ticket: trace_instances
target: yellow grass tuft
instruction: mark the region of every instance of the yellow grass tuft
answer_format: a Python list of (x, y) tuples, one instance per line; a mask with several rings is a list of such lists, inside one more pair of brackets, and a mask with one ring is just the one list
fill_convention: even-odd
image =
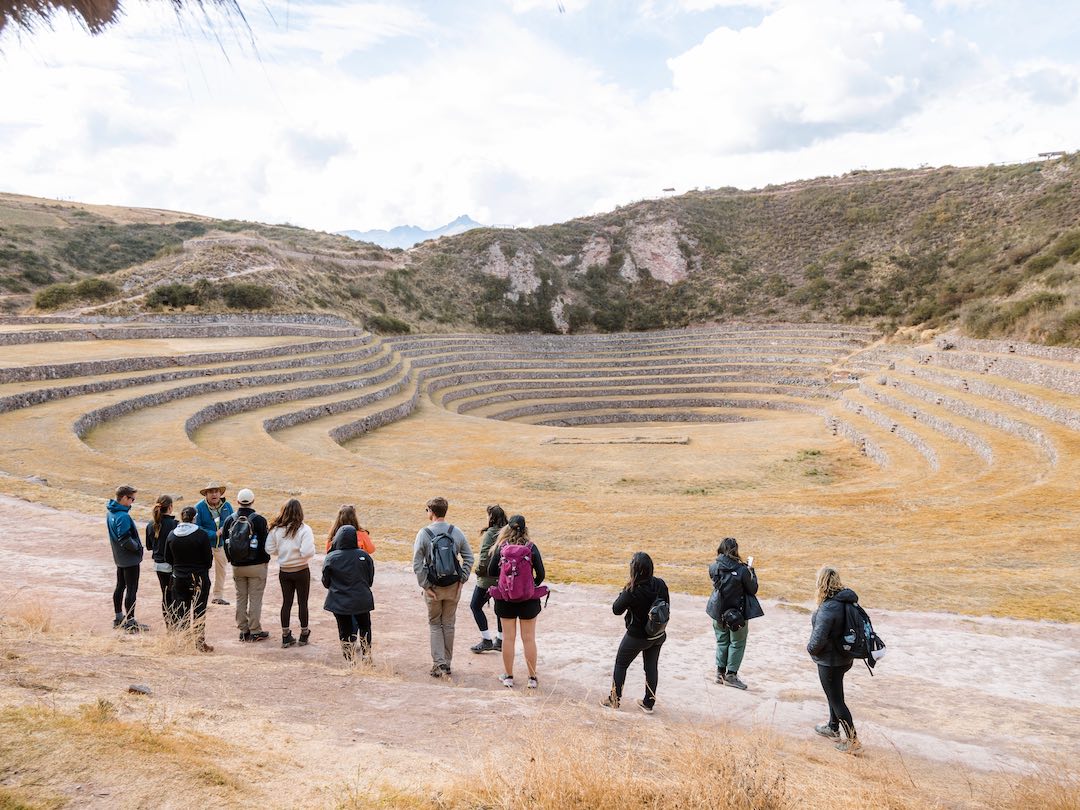
[(36, 598), (17, 599), (3, 614), (2, 620), (12, 627), (27, 631), (32, 634), (48, 634), (53, 628), (54, 617), (52, 609), (44, 600)]

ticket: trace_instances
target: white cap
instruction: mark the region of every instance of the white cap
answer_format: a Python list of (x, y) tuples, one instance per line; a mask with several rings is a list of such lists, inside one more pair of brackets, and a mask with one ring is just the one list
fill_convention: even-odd
[(237, 494), (236, 499), (238, 504), (243, 505), (250, 505), (254, 500), (255, 496), (252, 490), (247, 488), (243, 488)]

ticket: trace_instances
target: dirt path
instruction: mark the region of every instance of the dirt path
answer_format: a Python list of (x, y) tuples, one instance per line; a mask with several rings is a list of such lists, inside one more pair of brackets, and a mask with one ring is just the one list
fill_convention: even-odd
[[(76, 705), (145, 680), (160, 700), (170, 699), (223, 730), (237, 719), (237, 682), (251, 672), (270, 698), (257, 711), (262, 719), (329, 751), (346, 742), (377, 752), (384, 771), (408, 783), (431, 735), (448, 733), (438, 717), (450, 687), (462, 722), (451, 725), (456, 757), (474, 757), (499, 716), (569, 705), (580, 722), (590, 726), (604, 713), (594, 703), (606, 693), (623, 622), (610, 613), (611, 589), (557, 584), (539, 625), (541, 689), (535, 695), (503, 689), (495, 679), (502, 666), (495, 654), (473, 655), (466, 649), (479, 638), (464, 599), (460, 607), (453, 683), (431, 682), (423, 605), (406, 563), (378, 559), (374, 632), (379, 677), (357, 679), (345, 674), (337, 647), (332, 616), (321, 609), (323, 589), (312, 583), (312, 645), (282, 651), (275, 642), (280, 595), (272, 565), (262, 623), (272, 634), (271, 642), (244, 646), (236, 640), (231, 607), (211, 607), (207, 639), (218, 648), (212, 656), (117, 656), (116, 643), (135, 652), (155, 643), (162, 632), (156, 579), (149, 561), (143, 564), (138, 615), (153, 628), (149, 638), (113, 637), (110, 595), (115, 572), (104, 535), (103, 519), (0, 497), (0, 614), (19, 604), (46, 604), (56, 629), (89, 635), (84, 662), (43, 658), (34, 662), (35, 678), (51, 689), (51, 700)], [(867, 605), (891, 650), (872, 679), (859, 662), (847, 678), (849, 701), (867, 747), (992, 771), (1028, 770), (1052, 758), (1077, 759), (1080, 746), (1080, 626), (879, 610)], [(765, 601), (766, 616), (752, 623), (747, 656), (740, 673), (751, 689), (745, 693), (712, 684), (714, 644), (702, 597), (673, 595), (673, 619), (662, 657), (657, 713), (652, 719), (631, 711), (620, 712), (618, 722), (682, 721), (767, 726), (796, 737), (812, 737), (811, 727), (824, 718), (824, 699), (804, 647), (809, 628), (808, 606)], [(627, 680), (627, 704), (644, 689), (640, 665)], [(3, 703), (15, 696), (10, 668), (0, 682)], [(299, 682), (286, 706), (273, 699), (274, 691)], [(162, 661), (172, 660), (176, 668), (162, 672)], [(759, 571), (766, 591), (769, 572)]]

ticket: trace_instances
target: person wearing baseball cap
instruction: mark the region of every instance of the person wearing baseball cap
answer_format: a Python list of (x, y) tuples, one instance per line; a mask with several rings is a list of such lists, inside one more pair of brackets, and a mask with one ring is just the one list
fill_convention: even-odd
[(255, 496), (251, 489), (245, 488), (236, 493), (237, 511), (222, 523), (221, 534), (225, 538), (224, 551), (232, 567), (236, 596), (236, 607), (235, 614), (240, 640), (247, 643), (268, 639), (269, 633), (261, 629), (261, 612), (270, 558), (265, 549), (268, 532), (267, 520), (253, 508)]
[(225, 521), (233, 514), (233, 507), (225, 499), (226, 485), (211, 481), (199, 491), (203, 498), (196, 506), (196, 525), (205, 531), (210, 538), (214, 561), (213, 593), (212, 604), (229, 605), (224, 596), (225, 566), (227, 560), (224, 549), (224, 536), (221, 530)]

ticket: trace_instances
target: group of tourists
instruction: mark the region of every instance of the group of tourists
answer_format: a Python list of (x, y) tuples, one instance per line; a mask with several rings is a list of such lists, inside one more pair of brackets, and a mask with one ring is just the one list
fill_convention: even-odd
[[(129, 512), (138, 491), (121, 485), (107, 507), (107, 524), (116, 571), (113, 627), (135, 634), (149, 630), (134, 617), (140, 567), (145, 549), (151, 551), (160, 586), (163, 617), (167, 630), (191, 629), (197, 651), (213, 652), (205, 637), (205, 616), (212, 589), (212, 604), (227, 605), (224, 588), (225, 564), (231, 564), (236, 594), (235, 618), (241, 642), (260, 642), (270, 637), (260, 624), (269, 561), (276, 555), (282, 598), (280, 617), (283, 648), (308, 645), (312, 634), (309, 626), (310, 564), (316, 553), (314, 536), (298, 499), (289, 499), (269, 522), (254, 509), (254, 491), (244, 488), (237, 493), (235, 510), (225, 498), (226, 486), (212, 482), (201, 490), (202, 500), (173, 517), (173, 498), (160, 495), (144, 532), (145, 547)], [(469, 606), (481, 636), (472, 653), (501, 652), (501, 684), (513, 689), (516, 640), (520, 634), (529, 690), (538, 688), (536, 622), (548, 593), (541, 551), (530, 538), (524, 515), (508, 516), (498, 504), (487, 507), (487, 525), (480, 530), (479, 558), (475, 558), (464, 531), (447, 521), (448, 501), (440, 496), (426, 502), (427, 524), (418, 531), (413, 546), (413, 569), (427, 607), (433, 678), (448, 678), (452, 673), (456, 618), (461, 593), (475, 567), (476, 580)], [(351, 505), (342, 505), (327, 537), (320, 579), (327, 593), (323, 607), (335, 616), (342, 653), (347, 662), (371, 661), (375, 545)], [(670, 596), (665, 580), (655, 576), (653, 559), (640, 551), (631, 558), (628, 580), (611, 607), (615, 615), (624, 615), (625, 633), (616, 652), (610, 692), (600, 703), (604, 708), (620, 709), (628, 669), (640, 654), (645, 674), (645, 694), (636, 704), (645, 714), (654, 712), (659, 676), (659, 660), (670, 615)], [(814, 728), (818, 734), (836, 741), (839, 749), (853, 754), (861, 748), (844, 696), (843, 681), (854, 659), (843, 638), (848, 626), (845, 605), (858, 602), (854, 591), (844, 588), (836, 571), (826, 566), (816, 575), (817, 608), (811, 616), (812, 631), (807, 649), (816, 665), (829, 708), (829, 721)], [(739, 676), (751, 620), (763, 615), (753, 557), (743, 560), (735, 538), (723, 538), (708, 571), (714, 588), (706, 607), (716, 637), (716, 683), (743, 690), (748, 687)], [(291, 618), (294, 599), (298, 607), (299, 637), (292, 635)], [(497, 629), (492, 632), (484, 608), (491, 600)]]

